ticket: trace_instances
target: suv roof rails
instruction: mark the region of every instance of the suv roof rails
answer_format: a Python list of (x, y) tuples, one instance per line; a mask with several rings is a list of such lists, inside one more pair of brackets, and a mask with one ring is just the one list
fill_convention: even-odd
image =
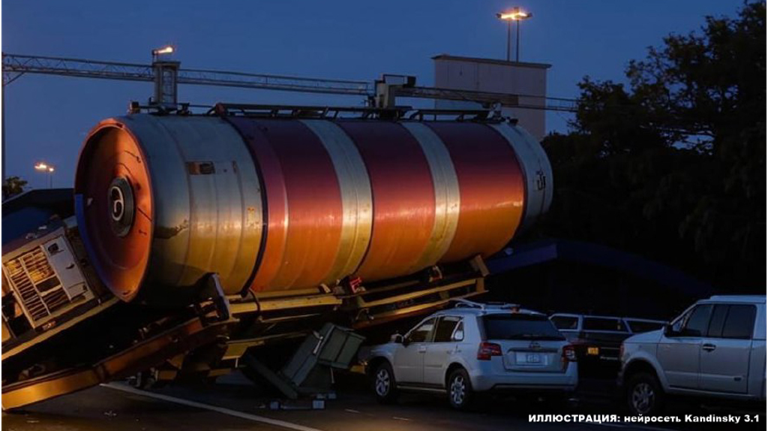
[(452, 301), (456, 302), (455, 308), (477, 308), (481, 310), (496, 309), (508, 309), (521, 308), (520, 304), (498, 302), (480, 303), (464, 299), (453, 299)]

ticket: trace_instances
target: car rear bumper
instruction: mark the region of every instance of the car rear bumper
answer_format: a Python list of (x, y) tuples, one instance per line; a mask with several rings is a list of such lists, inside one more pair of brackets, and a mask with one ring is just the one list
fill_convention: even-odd
[(547, 394), (548, 393), (568, 393), (575, 392), (575, 386), (565, 385), (554, 385), (550, 386), (546, 385), (520, 385), (498, 384), (487, 390), (487, 392), (510, 393), (525, 392), (526, 394), (537, 393)]
[(558, 391), (565, 392), (574, 391), (578, 383), (578, 375), (576, 363), (571, 363), (565, 372), (560, 373), (538, 372), (507, 372), (502, 374), (476, 373), (470, 375), (472, 383), (473, 389), (477, 391), (499, 391), (532, 390), (545, 392), (552, 391)]

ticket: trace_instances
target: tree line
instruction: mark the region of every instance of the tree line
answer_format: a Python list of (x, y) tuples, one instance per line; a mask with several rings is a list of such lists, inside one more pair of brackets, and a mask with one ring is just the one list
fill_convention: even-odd
[(552, 133), (542, 141), (552, 163), (555, 177), (555, 195), (551, 211), (532, 234), (536, 236), (563, 237), (601, 243), (633, 252), (675, 266), (727, 290), (765, 292), (766, 272), (766, 61), (765, 3), (745, 3), (735, 17), (707, 17), (701, 31), (665, 37), (660, 47), (649, 48), (646, 58), (630, 61), (625, 72), (627, 84), (584, 78), (579, 85), (580, 90), (575, 117), (569, 124), (568, 133)]

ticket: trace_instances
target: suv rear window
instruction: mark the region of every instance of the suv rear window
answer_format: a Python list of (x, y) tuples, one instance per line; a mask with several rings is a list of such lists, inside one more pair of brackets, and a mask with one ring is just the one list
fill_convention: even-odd
[(493, 314), (482, 316), (486, 337), (489, 340), (563, 340), (565, 339), (550, 320), (541, 315), (515, 314)]
[(613, 318), (584, 317), (582, 329), (586, 331), (592, 330), (595, 331), (606, 331), (625, 332), (627, 331), (621, 319)]

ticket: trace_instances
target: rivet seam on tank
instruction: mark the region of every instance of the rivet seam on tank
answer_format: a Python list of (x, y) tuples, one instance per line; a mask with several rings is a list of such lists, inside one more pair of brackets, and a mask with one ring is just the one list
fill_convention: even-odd
[(342, 198), (343, 221), (340, 244), (334, 263), (326, 278), (326, 283), (332, 283), (355, 272), (362, 262), (371, 240), (373, 220), (373, 203), (370, 179), (362, 157), (350, 137), (336, 124), (327, 120), (299, 120), (319, 138), (330, 157), (336, 173)]
[(411, 133), (419, 144), (427, 160), (431, 173), (434, 187), (435, 203), (435, 214), (433, 230), (429, 239), (429, 244), (421, 258), (409, 270), (416, 271), (436, 264), (448, 250), (453, 240), (458, 225), (460, 210), (460, 192), (458, 178), (450, 154), (442, 141), (436, 133), (424, 124), (413, 122), (404, 122), (400, 124)]

